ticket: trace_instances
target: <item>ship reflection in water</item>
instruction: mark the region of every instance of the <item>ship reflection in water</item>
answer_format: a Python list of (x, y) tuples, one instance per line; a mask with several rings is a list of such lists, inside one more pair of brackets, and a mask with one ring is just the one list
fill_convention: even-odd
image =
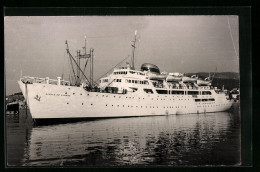
[[(148, 166), (152, 165), (156, 166), (160, 165), (173, 166), (202, 165), (239, 165), (240, 161), (240, 126), (239, 115), (235, 113), (221, 112), (217, 113), (179, 115), (144, 117), (122, 118), (88, 121), (73, 123), (33, 127), (27, 124), (25, 128), (14, 123), (15, 119), (8, 117), (7, 122), (7, 132), (8, 136), (7, 141), (7, 158), (8, 165), (29, 166), (116, 166), (135, 165)], [(24, 138), (19, 138), (15, 141), (18, 135)]]

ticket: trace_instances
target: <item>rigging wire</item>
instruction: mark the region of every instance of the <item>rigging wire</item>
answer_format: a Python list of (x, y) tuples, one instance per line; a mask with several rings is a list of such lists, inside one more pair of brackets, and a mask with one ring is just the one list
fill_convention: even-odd
[(109, 70), (107, 71), (109, 72), (107, 72), (96, 80), (97, 81), (94, 81), (95, 84), (98, 80), (106, 75), (112, 70), (125, 61), (125, 60), (129, 58), (131, 56), (129, 56), (127, 57), (121, 61), (112, 68)]
[(70, 59), (72, 59), (80, 71), (88, 82), (90, 83), (87, 77), (84, 73), (79, 66), (76, 61), (70, 53), (71, 52), (68, 52), (70, 56)]
[[(83, 72), (85, 73), (86, 67), (87, 67), (88, 59), (90, 58), (87, 58), (85, 64)], [(82, 76), (81, 75), (80, 82), (82, 80)]]
[(65, 65), (66, 62), (65, 53), (64, 51), (63, 60), (63, 64), (62, 75), (62, 79), (63, 79), (65, 71), (65, 67), (66, 63)]
[(227, 16), (228, 25), (229, 27), (229, 31), (231, 36), (233, 47), (235, 51), (236, 57), (238, 57), (238, 54), (235, 47), (233, 36), (231, 30), (230, 22), (229, 21), (229, 17)]
[[(70, 58), (70, 63), (72, 67), (73, 74), (74, 78), (76, 76), (75, 73), (72, 61), (71, 56), (73, 58), (69, 52), (68, 53), (70, 57), (69, 60)], [(76, 81), (76, 78), (75, 79)]]

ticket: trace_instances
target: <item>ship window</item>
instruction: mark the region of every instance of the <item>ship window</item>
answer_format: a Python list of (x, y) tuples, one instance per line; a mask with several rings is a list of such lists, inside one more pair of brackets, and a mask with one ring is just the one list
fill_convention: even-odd
[(216, 99), (213, 98), (209, 99), (209, 101), (216, 101), (214, 100)]
[(200, 102), (202, 100), (200, 99), (195, 99), (195, 102)]
[(145, 86), (146, 85), (149, 85), (148, 81), (144, 81)]
[(188, 95), (198, 95), (200, 93), (197, 91), (188, 91)]
[(211, 92), (209, 91), (202, 91), (202, 95), (211, 95)]
[(135, 81), (136, 85), (138, 82), (136, 79)]
[(155, 91), (159, 94), (168, 94), (168, 90), (157, 90)]
[(208, 101), (208, 99), (202, 99), (202, 101)]
[(183, 95), (184, 93), (184, 91), (172, 91), (172, 94), (179, 94)]
[(132, 80), (132, 83), (134, 83), (134, 80)]
[(153, 94), (153, 90), (151, 89), (143, 89), (144, 91), (145, 92), (149, 94)]

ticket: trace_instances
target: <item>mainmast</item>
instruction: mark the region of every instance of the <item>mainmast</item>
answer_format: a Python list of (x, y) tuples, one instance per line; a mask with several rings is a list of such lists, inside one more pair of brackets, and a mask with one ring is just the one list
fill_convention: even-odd
[(130, 45), (134, 48), (132, 48), (132, 53), (131, 64), (131, 68), (134, 69), (135, 69), (134, 63), (135, 65), (134, 60), (134, 55), (136, 46), (137, 36), (136, 38), (137, 34), (137, 30), (135, 30), (135, 34), (134, 41), (130, 41), (134, 44)]

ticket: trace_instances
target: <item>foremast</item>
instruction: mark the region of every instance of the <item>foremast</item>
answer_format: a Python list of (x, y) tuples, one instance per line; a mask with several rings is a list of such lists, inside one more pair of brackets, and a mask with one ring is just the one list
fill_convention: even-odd
[[(87, 54), (86, 47), (86, 36), (85, 38), (85, 46), (83, 47), (84, 51), (84, 52), (82, 55), (80, 50), (77, 50), (77, 54), (74, 58), (70, 52), (68, 44), (68, 43), (67, 39), (65, 43), (66, 45), (66, 49), (69, 59), (71, 67), (73, 74), (72, 73), (72, 78), (70, 78), (71, 85), (81, 86), (80, 85), (83, 77), (85, 78), (87, 83), (89, 87), (93, 87), (94, 86), (93, 75), (93, 65), (94, 49), (92, 48), (90, 48), (89, 54)], [(85, 73), (87, 66), (89, 60), (90, 62), (90, 77), (88, 78), (85, 74)], [(82, 71), (81, 66), (81, 60), (84, 59), (85, 59), (84, 69)]]

